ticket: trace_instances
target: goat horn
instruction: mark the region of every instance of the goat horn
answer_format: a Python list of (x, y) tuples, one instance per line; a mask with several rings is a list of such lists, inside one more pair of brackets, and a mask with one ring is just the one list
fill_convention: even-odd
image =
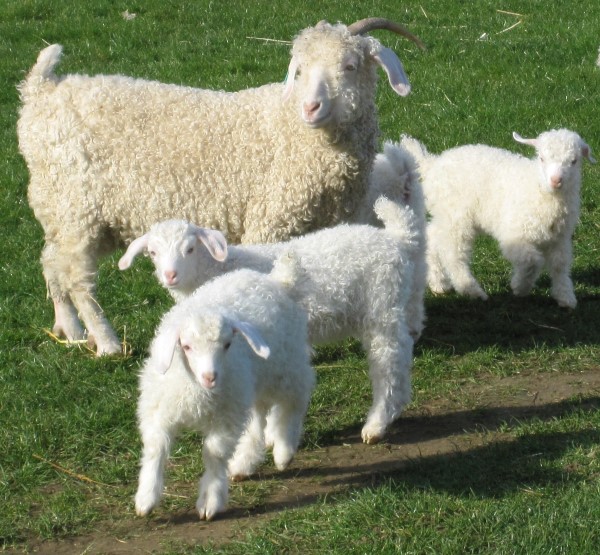
[(414, 42), (417, 46), (423, 50), (425, 50), (425, 46), (420, 39), (409, 31), (404, 26), (384, 18), (371, 17), (373, 18), (366, 18), (355, 22), (347, 27), (349, 31), (352, 35), (364, 34), (372, 30), (379, 29), (383, 29), (391, 31), (404, 37)]

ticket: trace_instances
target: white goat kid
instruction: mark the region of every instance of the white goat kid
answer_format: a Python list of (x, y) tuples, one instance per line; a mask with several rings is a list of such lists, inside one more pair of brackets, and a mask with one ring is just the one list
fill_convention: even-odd
[(579, 217), (582, 162), (584, 158), (594, 164), (590, 148), (577, 133), (564, 129), (548, 131), (533, 139), (525, 139), (513, 132), (514, 140), (535, 147), (537, 156), (532, 159), (501, 149), (483, 145), (468, 145), (454, 148), (437, 155), (430, 155), (422, 144), (408, 137), (403, 138), (402, 145), (414, 154), (419, 163), (427, 209), (431, 216), (427, 235), (428, 246), (429, 286), (434, 293), (442, 293), (454, 288), (458, 293), (487, 300), (487, 295), (471, 273), (469, 266), (473, 242), (478, 233), (488, 233), (498, 241), (503, 255), (511, 262), (513, 269), (511, 288), (515, 295), (524, 296), (530, 292), (544, 266), (548, 269), (551, 280), (551, 294), (561, 307), (575, 308), (576, 299), (570, 273), (572, 258), (572, 236)]
[(155, 224), (148, 233), (133, 242), (119, 262), (120, 269), (128, 268), (136, 255), (147, 249), (156, 267), (157, 277), (178, 301), (183, 299), (208, 280), (233, 270), (247, 268), (263, 272), (269, 272), (275, 259), (284, 252), (293, 252), (308, 277), (291, 290), (291, 294), (309, 313), (309, 341), (319, 344), (352, 336), (360, 339), (367, 353), (373, 392), (373, 402), (361, 436), (366, 443), (374, 443), (382, 438), (387, 428), (399, 415), (411, 396), (410, 374), (414, 339), (422, 329), (423, 310), (416, 310), (411, 301), (414, 289), (414, 253), (418, 229), (411, 209), (381, 198), (374, 207), (385, 226), (384, 230), (365, 225), (342, 224), (282, 243), (227, 247), (223, 235), (218, 231), (200, 228), (183, 221), (169, 221)]
[(209, 520), (226, 507), (228, 494), (227, 473), (236, 478), (250, 475), (264, 458), (266, 416), (271, 410), (278, 415), (268, 423), (274, 461), (278, 469), (284, 469), (292, 460), (300, 440), (303, 421), (315, 380), (310, 364), (306, 315), (285, 291), (299, 278), (297, 269), (284, 260), (277, 262), (271, 276), (246, 269), (230, 273), (206, 284), (191, 297), (174, 307), (163, 318), (151, 347), (151, 353), (140, 374), (140, 394), (137, 411), (143, 447), (139, 485), (135, 500), (137, 515), (145, 516), (156, 506), (162, 494), (164, 467), (171, 445), (182, 428), (197, 430), (204, 435), (203, 456), (205, 471), (199, 483), (199, 494), (196, 505), (200, 518)]

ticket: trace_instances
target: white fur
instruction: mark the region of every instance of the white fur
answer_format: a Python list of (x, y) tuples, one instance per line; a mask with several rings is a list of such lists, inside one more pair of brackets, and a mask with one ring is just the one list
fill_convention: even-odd
[[(200, 228), (183, 221), (169, 221), (155, 224), (147, 235), (136, 240), (119, 261), (120, 269), (128, 268), (134, 257), (145, 249), (152, 253), (158, 279), (178, 299), (183, 299), (209, 279), (241, 267), (264, 272), (270, 271), (274, 260), (284, 252), (294, 252), (307, 275), (291, 293), (308, 312), (310, 341), (317, 344), (352, 336), (359, 338), (367, 352), (374, 400), (361, 436), (368, 444), (378, 441), (384, 434), (387, 427), (410, 400), (410, 371), (412, 363), (413, 335), (418, 336), (423, 326), (423, 309), (411, 305), (414, 276), (413, 260), (418, 230), (411, 210), (386, 199), (380, 199), (374, 208), (387, 227), (378, 229), (371, 226), (342, 224), (282, 243), (240, 246), (229, 246), (227, 257), (223, 262), (217, 259), (210, 243), (198, 238), (211, 235), (214, 245), (223, 242), (225, 238), (218, 232)], [(215, 250), (223, 252), (222, 244)]]
[(306, 314), (288, 295), (287, 290), (298, 279), (298, 271), (285, 255), (270, 275), (244, 269), (216, 278), (197, 290), (195, 294), (174, 307), (163, 317), (140, 375), (140, 394), (137, 413), (143, 446), (139, 485), (135, 500), (137, 515), (146, 515), (156, 506), (162, 494), (164, 466), (172, 444), (182, 428), (197, 430), (204, 435), (203, 453), (204, 473), (200, 481), (197, 508), (200, 518), (210, 520), (227, 506), (227, 473), (234, 479), (250, 475), (264, 458), (266, 415), (271, 410), (278, 416), (270, 422), (270, 441), (273, 445), (273, 458), (278, 469), (284, 469), (293, 458), (299, 443), (304, 418), (315, 379), (310, 365)]
[(342, 221), (363, 197), (375, 154), (379, 131), (375, 107), (376, 67), (384, 68), (394, 91), (404, 96), (411, 90), (398, 57), (373, 37), (352, 34), (345, 25), (321, 23), (300, 33), (294, 41), (287, 81), (236, 92), (205, 90), (115, 75), (54, 75), (63, 47), (54, 44), (41, 51), (36, 64), (19, 87), (22, 103), (18, 125), (19, 146), (30, 172), (29, 202), (46, 235), (42, 263), (49, 294), (55, 305), (54, 333), (73, 341), (85, 336), (78, 314), (99, 354), (120, 352), (121, 345), (95, 297), (98, 258), (147, 230), (156, 221), (179, 217), (222, 230), (231, 242), (277, 241)]
[(522, 296), (530, 292), (544, 266), (548, 269), (552, 283), (551, 294), (560, 306), (574, 308), (576, 301), (570, 270), (572, 259), (572, 236), (579, 217), (582, 162), (584, 157), (593, 163), (590, 147), (574, 132), (561, 128), (545, 132), (535, 139), (524, 139), (514, 132), (514, 140), (535, 147), (537, 156), (532, 159), (501, 149), (483, 145), (468, 145), (450, 149), (437, 156), (428, 154), (424, 146), (413, 139), (405, 137), (402, 143), (418, 160), (422, 177), (427, 209), (432, 217), (428, 227), (428, 283), (433, 292), (442, 293), (451, 289), (474, 298), (487, 299), (487, 295), (471, 273), (469, 266), (473, 241), (478, 232), (488, 233), (498, 241), (503, 254), (513, 266), (511, 286), (515, 295)]
[(373, 208), (377, 200), (383, 196), (411, 210), (414, 216), (411, 220), (412, 229), (416, 246), (412, 253), (413, 287), (407, 309), (407, 318), (411, 332), (415, 340), (419, 338), (423, 329), (425, 319), (424, 304), (427, 271), (426, 254), (426, 220), (424, 196), (416, 161), (412, 154), (395, 142), (388, 141), (384, 143), (383, 151), (377, 154), (370, 177), (367, 193), (352, 218), (356, 223), (381, 227), (382, 223)]

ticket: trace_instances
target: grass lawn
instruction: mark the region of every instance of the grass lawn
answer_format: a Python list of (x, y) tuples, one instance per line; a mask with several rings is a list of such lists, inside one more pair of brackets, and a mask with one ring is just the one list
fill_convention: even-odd
[(420, 138), (433, 153), (464, 143), (482, 142), (529, 154), (531, 150), (512, 141), (513, 130), (528, 137), (558, 126), (575, 130), (600, 154), (600, 70), (596, 65), (600, 43), (600, 8), (594, 2), (514, 0), (504, 2), (432, 0), (399, 2), (391, 0), (301, 3), (284, 0), (233, 2), (157, 0), (138, 1), (3, 0), (0, 15), (0, 230), (0, 547), (9, 552), (69, 553), (351, 553), (461, 554), (465, 553), (596, 554), (600, 543), (600, 364), (600, 165), (584, 167), (581, 216), (574, 242), (573, 274), (579, 305), (574, 311), (561, 310), (549, 296), (549, 280), (543, 275), (531, 297), (516, 299), (509, 292), (510, 269), (491, 239), (483, 238), (477, 242), (473, 270), (491, 299), (483, 303), (454, 296), (427, 297), (428, 325), (415, 351), (412, 403), (382, 446), (362, 446), (357, 438), (370, 401), (366, 361), (359, 346), (350, 340), (316, 350), (318, 382), (307, 420), (302, 448), (292, 469), (279, 476), (268, 462), (258, 479), (233, 486), (231, 510), (211, 524), (197, 522), (193, 511), (197, 478), (202, 470), (198, 437), (188, 433), (175, 445), (166, 478), (168, 495), (150, 518), (136, 519), (133, 509), (141, 444), (136, 429), (137, 372), (158, 321), (172, 301), (155, 282), (147, 259), (123, 274), (117, 268), (118, 253), (103, 260), (99, 275), (99, 301), (129, 349), (128, 356), (96, 359), (86, 348), (61, 345), (47, 333), (54, 319), (39, 262), (44, 236), (27, 203), (28, 173), (15, 138), (19, 103), (16, 87), (45, 45), (57, 42), (65, 46), (58, 72), (122, 74), (199, 87), (234, 90), (284, 79), (289, 59), (288, 42), (302, 29), (323, 19), (348, 23), (367, 16), (385, 16), (403, 23), (428, 45), (425, 53), (406, 40), (380, 30), (373, 34), (400, 56), (414, 89), (406, 99), (393, 94), (382, 74), (377, 99), (383, 139), (398, 140), (402, 132)]

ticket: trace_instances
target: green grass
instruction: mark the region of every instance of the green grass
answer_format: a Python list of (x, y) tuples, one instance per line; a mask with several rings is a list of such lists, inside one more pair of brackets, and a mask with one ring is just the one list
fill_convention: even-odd
[[(404, 40), (379, 31), (374, 34), (401, 56), (414, 89), (406, 99), (395, 96), (382, 76), (377, 98), (383, 138), (395, 140), (404, 132), (422, 139), (434, 153), (462, 143), (483, 142), (529, 153), (511, 140), (512, 130), (530, 136), (553, 127), (572, 127), (600, 153), (599, 69), (594, 66), (599, 46), (600, 10), (594, 3), (577, 1), (456, 1), (400, 2), (389, 0), (335, 2), (326, 0), (310, 6), (287, 0), (228, 2), (153, 0), (141, 1), (3, 0), (0, 10), (0, 230), (0, 524), (0, 547), (22, 549), (36, 542), (118, 527), (132, 517), (140, 448), (135, 419), (137, 372), (159, 317), (171, 303), (152, 278), (148, 261), (123, 274), (116, 269), (116, 255), (105, 260), (100, 269), (99, 300), (116, 328), (134, 350), (128, 357), (97, 360), (85, 350), (58, 345), (45, 332), (54, 318), (38, 262), (44, 236), (26, 201), (27, 170), (18, 152), (15, 128), (19, 106), (16, 86), (47, 42), (65, 45), (60, 72), (119, 73), (187, 85), (232, 90), (284, 79), (290, 46), (255, 38), (290, 40), (299, 30), (321, 19), (348, 21), (377, 14), (401, 21), (422, 38), (429, 48), (423, 53)], [(285, 511), (220, 547), (161, 546), (162, 553), (204, 552), (253, 553), (312, 552), (351, 553), (596, 553), (600, 541), (597, 524), (600, 512), (597, 392), (589, 392), (596, 401), (590, 406), (574, 399), (573, 408), (553, 418), (509, 423), (501, 430), (484, 431), (484, 445), (463, 453), (423, 458), (398, 471), (374, 476), (372, 485), (342, 492), (302, 508)], [(464, 384), (486, 383), (489, 378), (527, 373), (575, 372), (597, 368), (600, 353), (599, 168), (585, 166), (581, 222), (576, 234), (573, 274), (580, 306), (572, 313), (559, 309), (548, 295), (549, 281), (544, 277), (530, 297), (518, 300), (509, 295), (509, 269), (491, 240), (483, 239), (477, 243), (473, 269), (491, 298), (486, 304), (457, 297), (427, 298), (428, 326), (415, 354), (413, 409), (439, 397), (460, 399)], [(353, 341), (318, 349), (319, 381), (307, 420), (303, 450), (338, 445), (344, 432), (358, 429), (371, 400), (364, 355)], [(185, 496), (165, 498), (161, 512), (192, 507), (196, 479), (201, 470), (198, 438), (190, 434), (177, 443), (166, 483), (171, 487), (184, 487)], [(234, 490), (241, 505), (259, 506), (268, 495), (268, 484), (253, 483)], [(125, 9), (138, 15), (129, 22), (120, 15)]]
[[(593, 553), (598, 537), (595, 524), (598, 514), (598, 473), (600, 469), (598, 454), (598, 411), (576, 413), (560, 420), (505, 429), (505, 434), (514, 434), (514, 439), (494, 442), (464, 454), (436, 457), (413, 463), (400, 474), (382, 478), (376, 487), (361, 490), (293, 514), (285, 514), (270, 524), (263, 538), (252, 536), (245, 541), (232, 544), (226, 552), (264, 553), (301, 552), (313, 545), (319, 545), (318, 552), (355, 553)], [(295, 525), (300, 518), (305, 526)]]

